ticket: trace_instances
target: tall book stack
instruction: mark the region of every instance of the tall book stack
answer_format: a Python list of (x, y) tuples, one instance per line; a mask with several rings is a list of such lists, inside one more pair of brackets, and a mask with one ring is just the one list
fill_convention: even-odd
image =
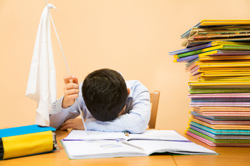
[(189, 94), (191, 101), (190, 105), (192, 108), (190, 122), (187, 132), (187, 134), (211, 146), (250, 146), (250, 20), (203, 20), (191, 29), (184, 33), (181, 37), (185, 39), (184, 44), (187, 48), (171, 52), (170, 55), (174, 55), (174, 62), (186, 62), (186, 71), (190, 71)]

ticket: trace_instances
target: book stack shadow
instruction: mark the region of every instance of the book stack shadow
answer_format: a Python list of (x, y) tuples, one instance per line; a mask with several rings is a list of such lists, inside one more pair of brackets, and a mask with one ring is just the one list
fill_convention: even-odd
[(211, 146), (250, 146), (250, 42), (250, 20), (204, 20), (183, 34), (181, 38), (185, 39), (183, 44), (187, 48), (170, 52), (174, 57), (174, 62), (186, 62), (186, 71), (190, 72), (189, 91), (188, 96), (191, 100), (190, 106), (192, 107), (190, 121), (187, 134)]

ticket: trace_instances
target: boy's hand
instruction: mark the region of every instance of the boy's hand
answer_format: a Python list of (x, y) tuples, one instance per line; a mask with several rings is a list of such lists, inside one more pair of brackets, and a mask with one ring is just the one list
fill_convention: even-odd
[(71, 119), (67, 120), (60, 126), (60, 130), (67, 130), (69, 128), (80, 130), (84, 130), (84, 128), (83, 123), (81, 118), (74, 118), (76, 119)]
[(66, 108), (74, 104), (75, 102), (75, 100), (78, 96), (79, 90), (78, 81), (77, 77), (72, 76), (68, 76), (64, 78), (65, 85), (64, 92), (64, 97), (62, 103), (62, 107), (65, 108)]

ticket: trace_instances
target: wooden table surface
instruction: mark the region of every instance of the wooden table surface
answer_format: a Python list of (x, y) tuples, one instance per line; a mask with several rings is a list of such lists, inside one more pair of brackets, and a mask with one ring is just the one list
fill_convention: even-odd
[(181, 166), (250, 166), (250, 147), (211, 147), (189, 136), (185, 134), (184, 135), (184, 130), (178, 130), (178, 132), (187, 138), (191, 141), (203, 146), (209, 149), (216, 151), (220, 155), (204, 155), (182, 156), (178, 155), (173, 157), (176, 164), (176, 165)]
[(0, 160), (0, 166), (18, 166), (22, 165), (29, 166), (65, 166), (69, 165), (80, 166), (100, 166), (98, 165), (107, 166), (155, 166), (159, 165), (172, 166), (208, 166), (250, 166), (250, 147), (211, 147), (204, 144), (184, 134), (184, 131), (181, 130), (177, 131), (186, 137), (190, 140), (196, 143), (215, 151), (221, 155), (173, 155), (175, 156), (167, 155), (156, 155), (145, 157), (134, 157), (112, 158), (92, 159), (70, 160), (67, 156), (59, 140), (63, 139), (68, 133), (67, 131), (56, 131), (58, 143), (60, 149), (52, 153), (49, 153), (37, 155), (18, 158), (5, 160)]

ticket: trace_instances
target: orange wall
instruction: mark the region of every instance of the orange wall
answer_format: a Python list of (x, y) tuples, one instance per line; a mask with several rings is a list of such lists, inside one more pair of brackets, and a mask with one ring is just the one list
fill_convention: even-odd
[[(141, 81), (150, 91), (157, 90), (161, 91), (159, 110), (156, 127), (159, 129), (183, 129), (187, 127), (190, 109), (188, 96), (188, 81), (189, 73), (185, 72), (185, 63), (173, 63), (173, 57), (168, 55), (168, 52), (181, 48), (181, 42), (180, 35), (197, 23), (203, 19), (250, 19), (250, 0), (211, 0), (207, 1), (197, 0), (104, 0), (47, 0), (53, 4), (58, 8), (51, 10), (66, 57), (71, 72), (81, 80), (90, 72), (96, 69), (105, 67), (114, 69), (120, 71), (127, 80), (136, 79)], [(41, 14), (46, 2), (42, 0), (0, 0), (0, 74), (1, 78), (0, 85), (0, 128), (33, 124), (35, 120), (36, 103), (25, 96), (27, 82), (36, 34)], [(54, 32), (52, 30), (52, 38), (55, 62), (57, 73), (57, 87), (58, 97), (62, 96), (63, 92), (63, 78), (67, 73)]]

